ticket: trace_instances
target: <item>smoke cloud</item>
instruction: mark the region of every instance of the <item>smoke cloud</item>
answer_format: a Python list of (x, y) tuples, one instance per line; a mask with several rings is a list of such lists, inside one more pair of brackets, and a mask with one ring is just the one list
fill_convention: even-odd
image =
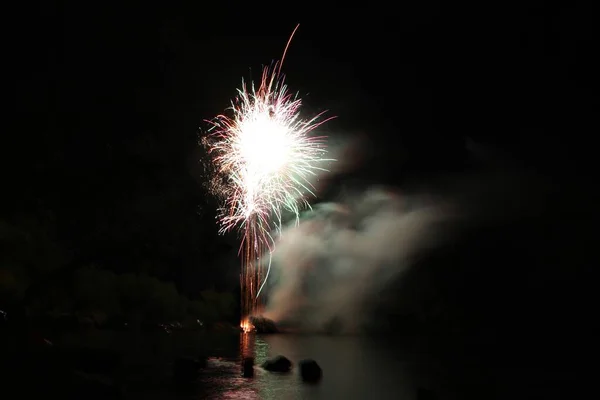
[(267, 282), (267, 304), (264, 316), (273, 320), (281, 326), (288, 326), (306, 331), (317, 331), (331, 329), (353, 332), (369, 324), (373, 309), (389, 287), (395, 288), (398, 281), (422, 256), (435, 251), (437, 247), (457, 240), (463, 232), (477, 227), (501, 225), (539, 214), (553, 187), (536, 175), (526, 172), (519, 166), (506, 161), (504, 157), (471, 149), (472, 154), (483, 160), (481, 171), (464, 176), (449, 178), (419, 190), (418, 194), (408, 194), (380, 187), (373, 187), (355, 195), (345, 196), (335, 203), (320, 204), (302, 216), (299, 222), (284, 228), (272, 255), (271, 273)]
[(339, 329), (348, 332), (357, 331), (368, 319), (370, 303), (390, 281), (399, 277), (408, 269), (418, 252), (443, 240), (441, 225), (453, 215), (451, 208), (437, 199), (403, 195), (381, 188), (372, 188), (358, 196), (349, 196), (344, 202), (323, 204), (304, 215), (299, 224), (284, 229), (273, 254), (266, 312), (264, 316), (284, 325), (288, 324), (303, 330)]

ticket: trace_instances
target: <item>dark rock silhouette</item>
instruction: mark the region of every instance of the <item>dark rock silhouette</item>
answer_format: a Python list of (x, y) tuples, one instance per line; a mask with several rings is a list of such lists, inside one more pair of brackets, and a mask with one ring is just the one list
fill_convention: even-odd
[(310, 359), (306, 359), (299, 362), (300, 371), (300, 375), (303, 381), (308, 382), (317, 382), (321, 380), (322, 376), (322, 369), (315, 360)]
[(417, 390), (416, 400), (438, 400), (438, 397), (434, 391), (420, 387)]
[(207, 362), (207, 357), (203, 355), (201, 355), (196, 358), (196, 365), (201, 369), (206, 368), (207, 366), (208, 360)]
[(254, 327), (257, 333), (277, 333), (279, 332), (275, 323), (270, 319), (258, 316), (254, 316), (250, 318), (250, 321)]
[(243, 377), (250, 378), (254, 376), (254, 358), (250, 357), (247, 357), (242, 360), (242, 373)]
[(104, 349), (97, 349), (81, 348), (76, 350), (75, 357), (75, 368), (83, 373), (92, 374), (102, 374), (108, 376), (115, 373), (122, 364), (122, 355), (117, 352)]
[(6, 312), (2, 310), (0, 310), (0, 328), (4, 328), (8, 327), (8, 317)]
[(331, 319), (325, 324), (323, 328), (325, 333), (329, 335), (336, 335), (341, 333), (343, 328), (343, 325), (339, 317), (336, 316)]
[(74, 371), (68, 383), (64, 382), (66, 387), (68, 387), (68, 392), (66, 398), (70, 398), (103, 399), (117, 399), (122, 398), (122, 390), (112, 380), (102, 375), (88, 374), (78, 371)]
[(276, 357), (268, 360), (263, 363), (262, 366), (265, 370), (272, 372), (288, 372), (292, 369), (292, 364), (290, 360), (283, 356), (280, 355)]
[(180, 358), (175, 361), (173, 367), (173, 379), (176, 384), (187, 384), (192, 382), (198, 378), (199, 374), (199, 370), (202, 366), (201, 362), (194, 359), (188, 358)]

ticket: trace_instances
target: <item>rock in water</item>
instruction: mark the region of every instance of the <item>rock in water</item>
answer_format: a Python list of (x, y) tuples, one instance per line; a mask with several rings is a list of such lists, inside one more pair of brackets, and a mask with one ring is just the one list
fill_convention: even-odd
[(292, 369), (292, 364), (290, 360), (285, 357), (280, 355), (274, 358), (268, 360), (263, 363), (262, 366), (265, 370), (272, 372), (288, 372)]
[(322, 377), (322, 370), (315, 360), (310, 359), (306, 359), (299, 362), (300, 370), (300, 374), (303, 381), (308, 382), (318, 382)]
[(254, 327), (257, 333), (278, 333), (278, 330), (274, 322), (270, 319), (258, 316), (254, 316), (250, 318), (250, 321)]
[(254, 358), (250, 357), (247, 357), (243, 359), (242, 364), (242, 373), (243, 377), (248, 378), (250, 378), (254, 376)]
[(438, 400), (438, 398), (434, 391), (420, 387), (417, 390), (417, 400)]
[(100, 374), (109, 375), (115, 372), (122, 364), (122, 355), (116, 352), (105, 350), (88, 349), (82, 348), (84, 349), (78, 349), (75, 355), (76, 359), (76, 369), (88, 374)]
[(199, 375), (199, 370), (201, 366), (198, 361), (190, 358), (180, 358), (175, 361), (173, 368), (173, 378), (176, 384), (185, 384), (190, 383), (197, 379)]
[(331, 335), (338, 335), (342, 332), (343, 326), (342, 322), (339, 317), (336, 316), (329, 320), (323, 327), (326, 334)]
[(201, 355), (196, 358), (196, 364), (198, 368), (202, 369), (207, 367), (208, 361), (206, 356), (202, 355)]
[(88, 374), (78, 371), (73, 372), (71, 383), (67, 387), (67, 398), (82, 398), (94, 400), (95, 399), (118, 399), (122, 398), (122, 394), (120, 388), (110, 379), (101, 375)]

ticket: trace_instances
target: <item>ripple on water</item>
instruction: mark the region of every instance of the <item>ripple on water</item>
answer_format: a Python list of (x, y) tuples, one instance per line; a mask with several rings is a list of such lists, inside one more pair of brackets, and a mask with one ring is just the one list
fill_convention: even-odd
[[(372, 398), (385, 399), (399, 398), (411, 391), (396, 365), (391, 365), (389, 360), (382, 359), (382, 354), (363, 344), (360, 338), (352, 338), (316, 336), (277, 335), (243, 335), (240, 339), (239, 357), (213, 357), (208, 359), (207, 367), (200, 378), (201, 398), (220, 399), (251, 399), (280, 400), (297, 399)], [(306, 358), (313, 358), (322, 366), (324, 377), (320, 383), (313, 385), (303, 383), (297, 369), (298, 362)], [(284, 355), (294, 363), (294, 367), (290, 373), (281, 374), (265, 371), (259, 366), (267, 359), (279, 355)], [(249, 356), (255, 357), (255, 373), (253, 378), (242, 378), (241, 359)]]

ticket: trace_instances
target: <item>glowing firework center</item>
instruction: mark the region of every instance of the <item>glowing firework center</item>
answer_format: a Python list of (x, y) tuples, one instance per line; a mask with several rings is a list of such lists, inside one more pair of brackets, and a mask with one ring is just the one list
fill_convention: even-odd
[(310, 180), (320, 171), (326, 171), (321, 166), (323, 162), (332, 161), (325, 159), (325, 138), (308, 136), (312, 131), (327, 120), (320, 120), (322, 113), (309, 120), (301, 120), (299, 111), (302, 100), (289, 94), (277, 69), (271, 70), (265, 69), (258, 90), (252, 85), (249, 91), (243, 81), (237, 97), (232, 101), (232, 118), (221, 114), (211, 121), (210, 140), (206, 142), (217, 170), (216, 179), (226, 181), (227, 185), (215, 185), (217, 194), (225, 199), (220, 211), (221, 234), (239, 227), (243, 235), (240, 251), (242, 266), (240, 278), (242, 297), (242, 328), (247, 331), (253, 328), (248, 319), (262, 310), (258, 297), (269, 273), (270, 263), (262, 267), (258, 263), (268, 251), (270, 257), (274, 241), (270, 234), (273, 228), (280, 229), (282, 210), (288, 210), (297, 217), (301, 209), (309, 205), (305, 197), (306, 193), (314, 196)]
[(260, 187), (269, 185), (271, 180), (277, 180), (281, 170), (285, 167), (289, 159), (290, 141), (288, 137), (289, 128), (277, 121), (273, 114), (272, 107), (269, 111), (259, 112), (258, 115), (254, 115), (241, 122), (239, 136), (239, 141), (236, 147), (244, 163), (242, 179), (246, 182), (246, 199), (243, 204), (246, 208), (244, 213), (247, 219), (261, 206), (256, 204), (256, 200), (260, 200)]

